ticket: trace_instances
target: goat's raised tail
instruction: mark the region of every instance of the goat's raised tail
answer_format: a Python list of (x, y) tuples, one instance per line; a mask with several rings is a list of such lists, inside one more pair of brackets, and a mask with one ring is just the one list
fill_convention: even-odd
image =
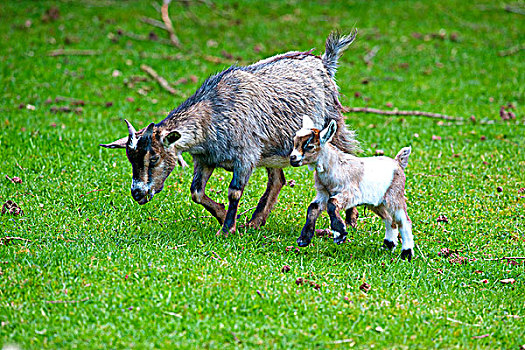
[(395, 159), (400, 165), (404, 170), (406, 168), (408, 164), (408, 160), (409, 156), (411, 153), (411, 147), (409, 146), (410, 147), (405, 147), (400, 150), (396, 156)]
[(353, 42), (357, 35), (357, 29), (355, 29), (348, 35), (342, 35), (338, 32), (332, 32), (328, 37), (325, 44), (326, 50), (322, 57), (323, 62), (325, 67), (329, 73), (330, 77), (334, 78), (337, 68), (337, 62), (343, 51)]

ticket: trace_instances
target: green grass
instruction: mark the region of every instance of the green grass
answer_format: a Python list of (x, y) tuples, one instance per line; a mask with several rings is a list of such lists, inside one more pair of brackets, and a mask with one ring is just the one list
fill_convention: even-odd
[[(23, 348), (184, 348), (263, 347), (450, 348), (518, 349), (525, 341), (525, 284), (523, 259), (514, 264), (485, 259), (508, 256), (525, 256), (525, 194), (518, 189), (525, 187), (524, 118), (525, 75), (524, 52), (501, 58), (497, 52), (525, 42), (524, 16), (504, 11), (504, 2), (421, 1), (285, 2), (250, 1), (220, 2), (213, 9), (200, 2), (187, 8), (177, 2), (170, 6), (171, 18), (184, 47), (178, 49), (158, 43), (121, 38), (115, 43), (107, 36), (118, 29), (147, 35), (151, 31), (164, 38), (166, 34), (139, 21), (140, 16), (160, 17), (149, 1), (26, 1), (0, 3), (0, 75), (2, 90), (0, 105), (0, 204), (12, 199), (25, 211), (23, 216), (1, 215), (0, 235), (27, 238), (0, 245), (0, 344), (17, 344)], [(202, 207), (192, 203), (189, 193), (191, 170), (176, 169), (167, 181), (167, 187), (147, 206), (138, 206), (129, 195), (131, 168), (123, 152), (97, 147), (126, 134), (123, 116), (139, 127), (160, 119), (190, 95), (206, 77), (235, 62), (222, 57), (225, 50), (243, 65), (284, 51), (317, 47), (321, 54), (326, 36), (334, 27), (349, 31), (355, 24), (359, 29), (358, 39), (341, 59), (337, 77), (343, 105), (372, 107), (426, 110), (466, 117), (466, 123), (441, 122), (429, 118), (347, 114), (347, 124), (358, 132), (366, 156), (380, 148), (393, 157), (402, 146), (411, 145), (413, 149), (407, 173), (407, 197), (416, 243), (416, 257), (411, 264), (382, 249), (383, 222), (360, 209), (359, 230), (349, 233), (349, 243), (336, 247), (329, 238), (318, 238), (306, 249), (287, 251), (301, 231), (308, 203), (314, 196), (312, 175), (305, 168), (284, 170), (288, 179), (296, 180), (296, 187), (285, 187), (266, 226), (260, 230), (239, 229), (240, 235), (216, 238), (217, 224)], [(140, 63), (149, 64), (170, 82), (187, 77), (188, 82), (175, 86), (181, 93), (173, 97), (150, 80), (127, 87), (125, 81), (141, 75)], [(241, 201), (240, 212), (254, 206), (265, 188), (265, 171), (256, 171)], [(230, 173), (216, 171), (207, 188), (210, 195), (225, 202)], [(58, 95), (84, 100), (83, 114), (49, 112), (52, 107), (68, 106), (68, 102), (53, 102)], [(60, 48), (100, 50), (101, 55), (48, 57), (47, 52)], [(459, 265), (438, 254), (442, 248), (456, 249), (471, 262)], [(499, 117), (500, 105), (515, 104), (517, 119), (503, 122)], [(54, 5), (61, 11), (57, 21), (43, 21), (43, 14)], [(363, 63), (363, 56), (376, 45), (380, 48), (369, 67)], [(321, 285), (320, 289), (294, 283), (300, 277)], [(10, 183), (4, 175), (21, 177), (22, 184)], [(318, 228), (329, 227), (326, 214), (319, 220)], [(358, 289), (364, 281), (372, 286), (367, 294)], [(438, 215), (447, 215), (449, 223), (436, 222)], [(500, 283), (505, 278), (515, 278), (515, 284)], [(221, 63), (211, 62), (208, 56), (221, 57)], [(442, 29), (445, 39), (431, 37)], [(280, 271), (285, 264), (292, 268), (287, 274)], [(467, 119), (474, 114), (477, 124)], [(54, 304), (46, 301), (74, 301)]]

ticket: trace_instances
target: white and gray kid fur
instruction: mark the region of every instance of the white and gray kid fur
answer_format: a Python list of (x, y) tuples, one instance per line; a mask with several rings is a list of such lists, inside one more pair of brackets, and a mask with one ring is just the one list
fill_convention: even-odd
[[(133, 169), (132, 196), (140, 204), (145, 204), (163, 188), (164, 182), (180, 159), (181, 152), (190, 152), (194, 161), (194, 176), (191, 188), (192, 200), (201, 204), (223, 225), (223, 233), (235, 230), (236, 214), (240, 197), (255, 167), (266, 167), (268, 174), (268, 186), (248, 224), (254, 228), (264, 224), (285, 182), (283, 167), (289, 166), (289, 155), (292, 150), (295, 131), (301, 127), (302, 115), (310, 115), (317, 125), (326, 126), (334, 119), (339, 127), (332, 143), (343, 152), (352, 153), (359, 149), (354, 133), (346, 128), (334, 78), (338, 57), (356, 37), (356, 30), (349, 36), (331, 33), (326, 42), (326, 51), (322, 58), (309, 52), (290, 52), (265, 59), (249, 66), (233, 66), (207, 79), (197, 91), (158, 124), (153, 123), (139, 131), (128, 131), (128, 136), (109, 144), (100, 145), (109, 148), (126, 148), (126, 153)], [(217, 166), (233, 172), (233, 178), (229, 186), (228, 197), (229, 203), (227, 211), (224, 205), (216, 202), (205, 194), (205, 185)]]
[(405, 197), (405, 177), (404, 170), (408, 164), (408, 159), (411, 152), (411, 147), (404, 147), (394, 159), (387, 157), (358, 157), (341, 151), (330, 142), (336, 133), (337, 123), (332, 122), (325, 128), (321, 130), (315, 128), (315, 123), (305, 115), (302, 129), (298, 131), (294, 140), (294, 149), (291, 154), (290, 158), (292, 165), (299, 166), (307, 164), (315, 169), (315, 186), (317, 195), (308, 208), (307, 221), (297, 241), (300, 246), (305, 246), (309, 244), (315, 231), (315, 222), (322, 210), (327, 210), (330, 217), (335, 242), (339, 244), (345, 241), (347, 235), (346, 226), (338, 212), (364, 204), (384, 221), (386, 231), (384, 241), (384, 246), (392, 250), (397, 244), (399, 228), (402, 239), (402, 259), (406, 258), (410, 261), (414, 253), (414, 244), (411, 226), (411, 221), (408, 215)]

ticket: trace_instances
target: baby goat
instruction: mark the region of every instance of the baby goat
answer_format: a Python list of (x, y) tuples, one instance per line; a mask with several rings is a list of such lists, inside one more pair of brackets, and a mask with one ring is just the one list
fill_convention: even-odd
[(337, 129), (337, 124), (334, 120), (323, 130), (316, 129), (313, 122), (308, 116), (304, 116), (302, 129), (297, 132), (294, 141), (294, 148), (290, 156), (290, 164), (296, 167), (308, 164), (310, 170), (315, 169), (315, 186), (317, 195), (308, 208), (306, 223), (302, 230), (301, 235), (297, 240), (298, 245), (302, 247), (309, 245), (315, 231), (315, 223), (321, 212), (326, 209), (329, 215), (335, 243), (340, 244), (344, 242), (347, 235), (346, 226), (339, 213), (341, 210), (350, 208), (360, 205), (364, 205), (379, 216), (385, 222), (386, 232), (383, 247), (393, 250), (397, 244), (398, 238), (398, 228), (401, 233), (402, 241), (402, 247), (401, 258), (411, 260), (414, 254), (413, 250), (414, 246), (410, 217), (408, 217), (405, 196), (405, 175), (403, 169), (407, 166), (411, 148), (406, 146), (398, 153), (395, 159), (387, 157), (376, 157), (360, 158), (342, 151), (333, 146), (330, 142)]

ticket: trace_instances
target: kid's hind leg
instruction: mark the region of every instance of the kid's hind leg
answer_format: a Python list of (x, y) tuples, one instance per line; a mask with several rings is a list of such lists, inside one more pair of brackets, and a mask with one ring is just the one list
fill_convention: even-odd
[(402, 240), (402, 246), (401, 259), (410, 261), (414, 255), (414, 243), (411, 225), (413, 224), (407, 214), (406, 205), (404, 207), (395, 211), (395, 220), (399, 226), (400, 231)]
[(383, 245), (384, 249), (393, 250), (397, 246), (398, 242), (398, 225), (393, 221), (392, 217), (384, 205), (381, 205), (376, 207), (368, 206), (368, 208), (379, 216), (383, 220), (386, 230)]
[(354, 208), (347, 209), (345, 213), (346, 213), (345, 222), (347, 227), (349, 226), (355, 229), (357, 228), (357, 220), (359, 216), (359, 214), (357, 208), (358, 207), (352, 207)]

